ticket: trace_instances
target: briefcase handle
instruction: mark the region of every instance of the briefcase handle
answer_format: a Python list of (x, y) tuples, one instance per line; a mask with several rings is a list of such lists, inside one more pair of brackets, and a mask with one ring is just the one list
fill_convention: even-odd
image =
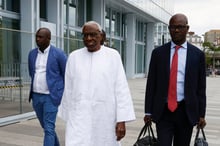
[(206, 138), (203, 128), (197, 128), (197, 132), (195, 138), (196, 140), (199, 136), (200, 129), (201, 129), (204, 141), (205, 139), (206, 141)]
[(142, 128), (140, 133), (137, 139), (140, 139), (142, 135), (143, 137), (146, 133), (146, 131), (148, 131), (148, 135), (151, 136), (152, 134), (152, 138), (155, 139), (157, 138), (154, 136), (154, 134), (151, 124), (145, 123), (144, 127)]

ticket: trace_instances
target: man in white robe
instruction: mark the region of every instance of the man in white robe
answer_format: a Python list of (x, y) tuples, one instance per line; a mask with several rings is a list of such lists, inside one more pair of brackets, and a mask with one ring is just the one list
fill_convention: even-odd
[(125, 122), (135, 120), (134, 110), (131, 95), (119, 53), (116, 50), (100, 45), (103, 40), (102, 30), (99, 24), (93, 21), (85, 23), (82, 29), (83, 39), (85, 47), (72, 52), (69, 56), (66, 67), (65, 80), (65, 88), (58, 115), (66, 121), (66, 129), (65, 142), (66, 146), (120, 146), (120, 140), (125, 136), (126, 130)]

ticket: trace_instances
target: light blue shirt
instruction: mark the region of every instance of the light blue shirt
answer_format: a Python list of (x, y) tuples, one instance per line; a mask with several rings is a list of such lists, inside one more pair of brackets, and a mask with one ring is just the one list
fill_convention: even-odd
[[(184, 90), (185, 74), (186, 61), (187, 51), (187, 42), (185, 42), (180, 46), (182, 47), (178, 49), (178, 64), (177, 81), (177, 100), (178, 102), (183, 100), (185, 95), (184, 94)], [(172, 60), (175, 50), (176, 43), (175, 45), (171, 40), (171, 44), (170, 59), (170, 69), (171, 67)], [(145, 115), (151, 115), (151, 113), (145, 113)]]
[[(186, 42), (181, 45), (181, 48), (178, 49), (178, 64), (177, 81), (177, 100), (178, 102), (183, 100), (184, 98), (184, 90), (185, 74), (186, 61), (187, 51), (187, 42)], [(171, 68), (172, 58), (174, 54), (176, 43), (175, 45), (172, 41), (171, 43), (170, 60), (170, 66)]]

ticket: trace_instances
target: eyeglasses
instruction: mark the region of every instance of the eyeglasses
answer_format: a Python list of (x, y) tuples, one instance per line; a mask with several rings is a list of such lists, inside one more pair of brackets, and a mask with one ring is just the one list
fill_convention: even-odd
[(187, 28), (189, 26), (187, 25), (169, 25), (169, 27), (168, 28), (173, 31), (178, 29), (179, 30), (183, 30)]
[(82, 37), (85, 38), (89, 37), (89, 36), (93, 38), (97, 36), (99, 33), (93, 32), (91, 33), (82, 33)]

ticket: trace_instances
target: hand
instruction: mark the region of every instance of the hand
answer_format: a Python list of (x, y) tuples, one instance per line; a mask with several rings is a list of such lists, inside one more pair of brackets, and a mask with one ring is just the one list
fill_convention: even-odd
[(116, 125), (116, 131), (117, 141), (119, 141), (125, 136), (126, 132), (125, 122), (118, 122)]
[(204, 118), (200, 118), (198, 124), (197, 123), (197, 128), (203, 129), (206, 125), (206, 122)]
[(145, 115), (144, 120), (144, 122), (148, 124), (149, 125), (153, 124), (152, 123), (152, 119), (150, 115)]

